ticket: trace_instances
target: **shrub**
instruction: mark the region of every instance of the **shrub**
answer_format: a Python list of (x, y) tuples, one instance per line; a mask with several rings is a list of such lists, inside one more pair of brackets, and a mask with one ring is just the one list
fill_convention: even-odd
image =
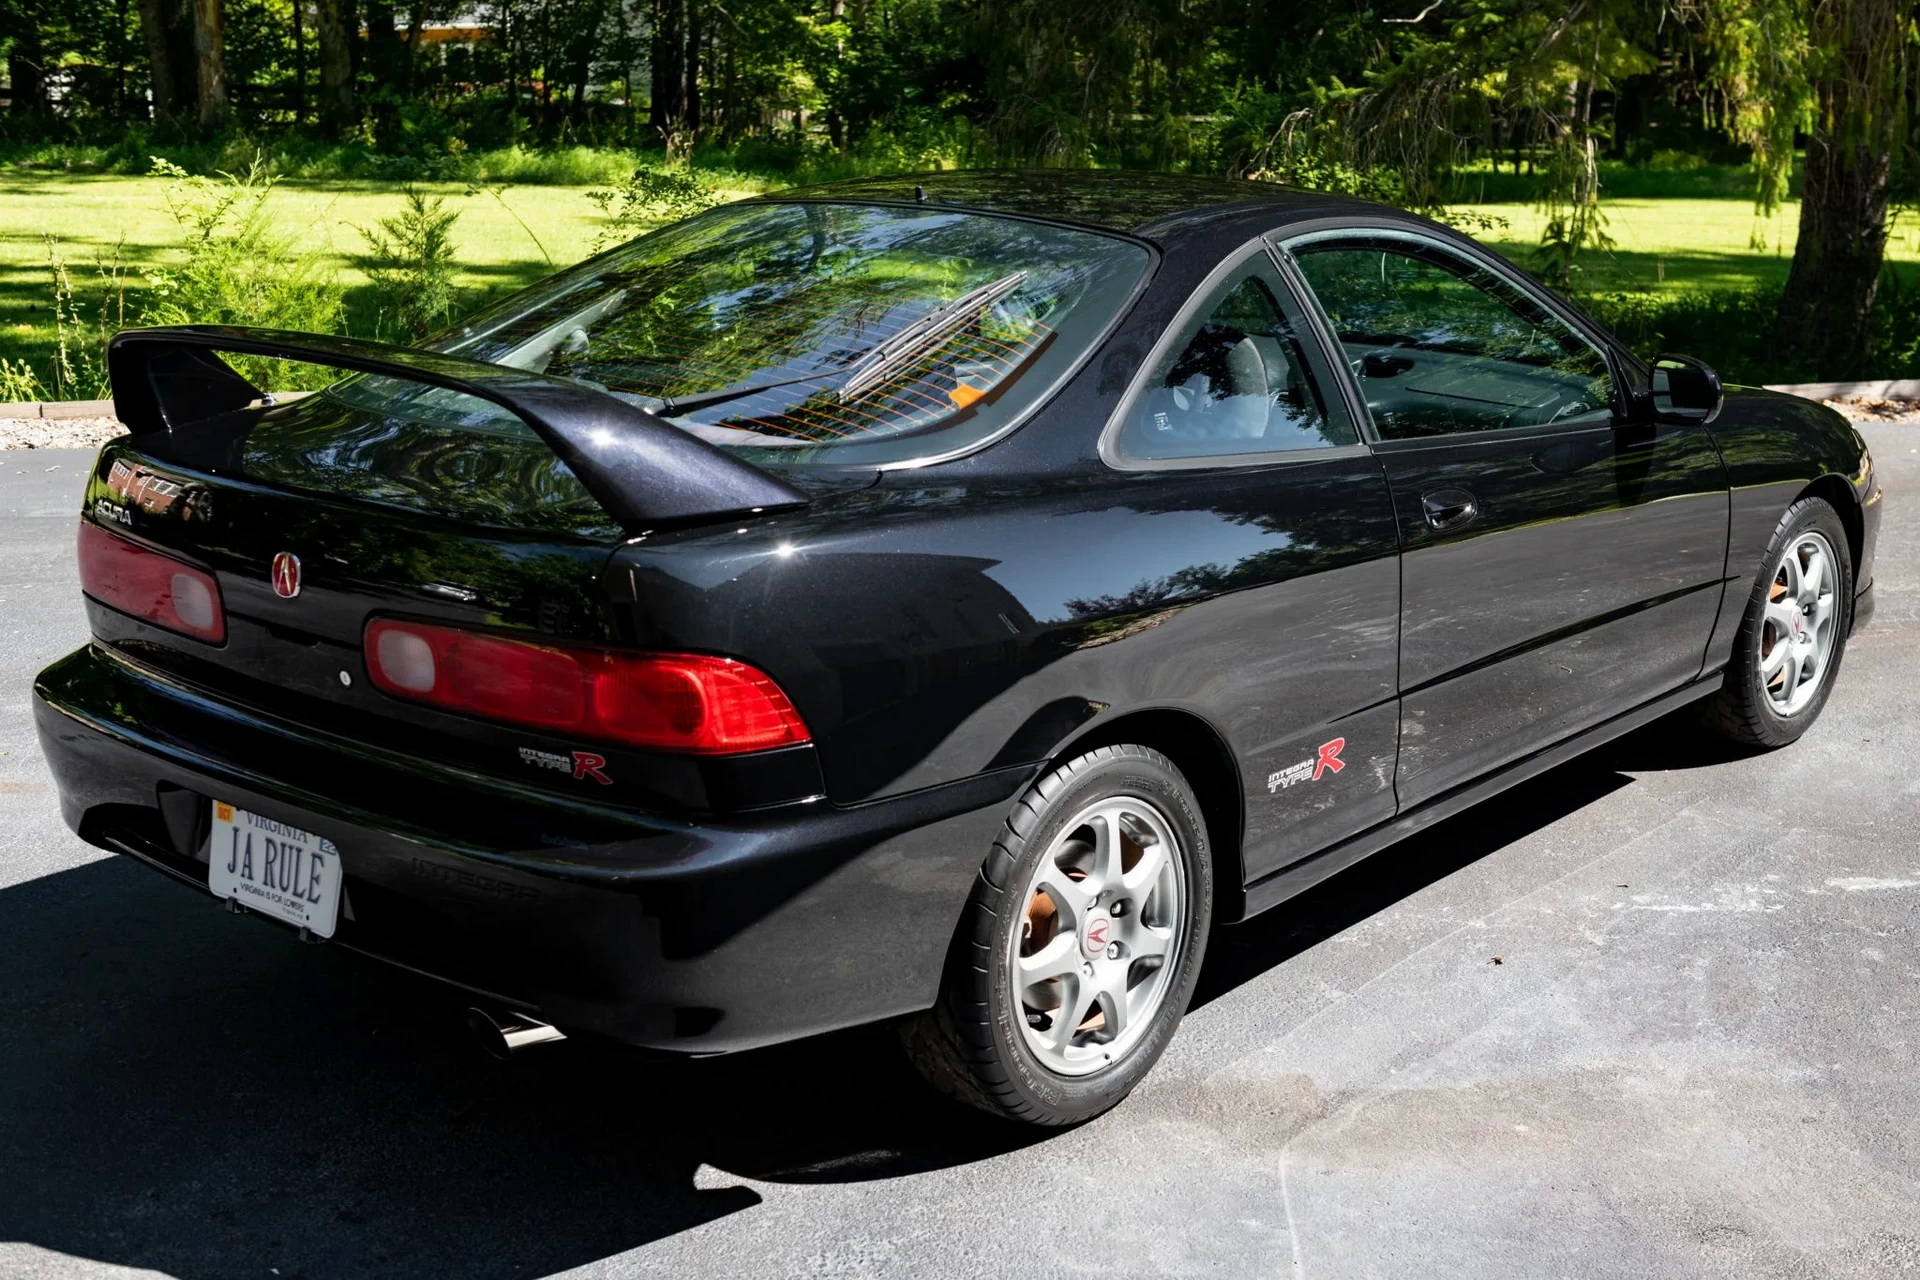
[(716, 190), (686, 167), (677, 165), (656, 167), (640, 166), (615, 189), (588, 191), (588, 196), (600, 209), (607, 222), (593, 243), (594, 253), (628, 239), (658, 224), (683, 218), (716, 204), (720, 198)]
[[(1783, 363), (1773, 358), (1767, 347), (1782, 293), (1779, 287), (1665, 292), (1619, 292), (1588, 294), (1575, 301), (1634, 352), (1647, 357), (1666, 352), (1694, 355), (1712, 365), (1727, 382), (1751, 385), (1833, 380), (1837, 371)], [(1920, 286), (1890, 269), (1882, 278), (1875, 309), (1872, 351), (1868, 366), (1874, 379), (1920, 376)]]
[[(166, 195), (169, 212), (184, 238), (182, 259), (170, 266), (150, 272), (141, 318), (152, 324), (217, 323), (337, 333), (342, 322), (344, 291), (315, 251), (298, 251), (267, 215), (265, 203), (275, 184), (258, 158), (241, 173), (221, 173), (217, 178), (195, 177), (171, 162), (155, 158), (153, 171), (171, 179)], [(271, 379), (279, 390), (318, 386), (331, 380), (324, 370), (305, 367), (278, 370)], [(242, 360), (242, 371), (257, 382), (270, 366), (259, 360)]]
[(1591, 293), (1574, 299), (1583, 309), (1632, 351), (1645, 357), (1667, 352), (1691, 354), (1714, 366), (1728, 383), (1775, 383), (1808, 379), (1816, 375), (1769, 363), (1765, 344), (1780, 300), (1778, 288), (1656, 292), (1645, 291)]
[(420, 341), (447, 325), (457, 312), (459, 292), (454, 285), (457, 254), (450, 234), (460, 214), (444, 207), (444, 200), (409, 187), (405, 192), (406, 207), (396, 216), (380, 220), (377, 228), (358, 227), (372, 258), (365, 270), (372, 283), (381, 313), (376, 329), (383, 332), (390, 322), (402, 341)]

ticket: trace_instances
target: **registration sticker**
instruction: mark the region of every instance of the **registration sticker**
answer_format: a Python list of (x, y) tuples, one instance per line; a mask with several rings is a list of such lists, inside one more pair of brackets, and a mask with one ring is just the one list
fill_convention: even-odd
[(209, 852), (209, 887), (216, 896), (307, 929), (318, 937), (332, 937), (337, 922), (343, 873), (337, 848), (327, 839), (215, 800)]

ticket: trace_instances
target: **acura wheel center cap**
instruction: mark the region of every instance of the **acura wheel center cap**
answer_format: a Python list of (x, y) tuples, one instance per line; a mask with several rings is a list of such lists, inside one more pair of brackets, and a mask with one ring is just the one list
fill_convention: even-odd
[(1096, 909), (1090, 912), (1081, 933), (1081, 944), (1083, 952), (1089, 958), (1105, 955), (1114, 938), (1114, 922), (1109, 912), (1101, 909)]

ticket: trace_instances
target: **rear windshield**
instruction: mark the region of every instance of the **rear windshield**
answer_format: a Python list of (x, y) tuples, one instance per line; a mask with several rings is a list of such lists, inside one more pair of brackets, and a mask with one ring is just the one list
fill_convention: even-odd
[[(432, 344), (437, 349), (582, 382), (654, 411), (691, 433), (759, 463), (865, 465), (933, 457), (966, 448), (1000, 432), (1050, 389), (1113, 322), (1150, 264), (1149, 253), (1136, 243), (1098, 233), (948, 209), (821, 203), (729, 206), (655, 232), (538, 285)], [(379, 378), (361, 378), (332, 392), (359, 406), (449, 427), (513, 429), (503, 410), (468, 397)]]

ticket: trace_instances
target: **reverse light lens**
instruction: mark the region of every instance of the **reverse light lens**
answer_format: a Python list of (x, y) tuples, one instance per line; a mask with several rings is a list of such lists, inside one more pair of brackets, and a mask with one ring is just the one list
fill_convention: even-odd
[(115, 609), (174, 632), (212, 644), (224, 643), (226, 632), (223, 607), (218, 584), (210, 574), (167, 555), (111, 533), (84, 519), (79, 526), (77, 549), (81, 583), (84, 593)]
[(811, 736), (782, 690), (762, 672), (736, 660), (705, 655), (614, 652), (539, 644), (459, 629), (379, 619), (368, 624), (364, 645), (371, 680), (383, 691), (462, 714), (644, 748), (694, 754), (736, 754), (807, 742)]

